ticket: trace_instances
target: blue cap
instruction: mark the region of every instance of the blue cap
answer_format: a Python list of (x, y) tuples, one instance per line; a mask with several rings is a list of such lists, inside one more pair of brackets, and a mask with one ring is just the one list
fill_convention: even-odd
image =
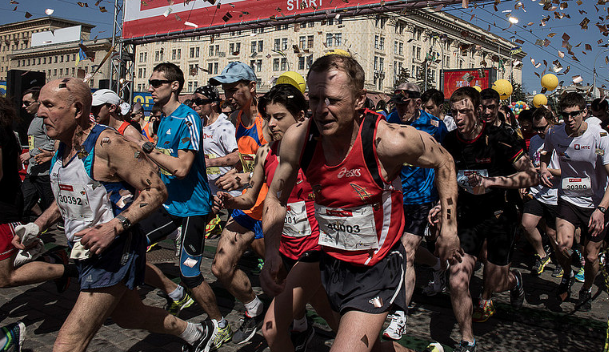
[(248, 81), (252, 81), (256, 82), (257, 80), (256, 76), (254, 72), (251, 67), (241, 62), (231, 62), (224, 69), (220, 75), (212, 78), (208, 81), (213, 85), (228, 84), (233, 83), (244, 80)]

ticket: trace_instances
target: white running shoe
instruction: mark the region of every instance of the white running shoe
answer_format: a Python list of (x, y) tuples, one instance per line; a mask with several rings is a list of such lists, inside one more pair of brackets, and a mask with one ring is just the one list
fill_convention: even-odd
[(428, 296), (433, 296), (439, 293), (446, 292), (447, 288), (446, 277), (446, 270), (439, 270), (433, 272), (433, 280), (429, 282), (427, 286), (423, 289), (423, 293)]
[(393, 340), (401, 340), (402, 336), (406, 331), (407, 317), (403, 311), (399, 315), (397, 311), (396, 314), (393, 314), (389, 326), (384, 330), (383, 335), (386, 338)]

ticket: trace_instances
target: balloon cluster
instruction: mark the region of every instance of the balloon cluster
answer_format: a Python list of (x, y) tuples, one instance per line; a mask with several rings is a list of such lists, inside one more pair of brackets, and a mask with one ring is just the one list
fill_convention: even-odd
[(513, 111), (516, 116), (517, 116), (524, 110), (529, 109), (529, 105), (526, 102), (522, 101), (518, 101), (516, 102), (512, 102), (511, 105)]

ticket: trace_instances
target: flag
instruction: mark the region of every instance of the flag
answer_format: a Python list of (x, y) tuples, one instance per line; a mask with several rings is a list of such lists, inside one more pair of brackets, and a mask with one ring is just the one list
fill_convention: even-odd
[(80, 47), (78, 55), (76, 59), (75, 66), (78, 66), (79, 62), (82, 60), (88, 59), (87, 58), (85, 51), (81, 48)]

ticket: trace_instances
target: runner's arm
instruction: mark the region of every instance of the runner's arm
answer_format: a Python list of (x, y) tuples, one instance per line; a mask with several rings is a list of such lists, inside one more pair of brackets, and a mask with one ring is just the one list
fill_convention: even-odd
[(487, 177), (477, 176), (481, 185), (486, 188), (492, 187), (514, 189), (536, 186), (538, 183), (538, 175), (533, 164), (528, 156), (523, 154), (523, 155), (512, 163), (517, 172), (508, 176), (503, 176)]
[(299, 158), (307, 129), (306, 124), (300, 123), (290, 127), (286, 132), (282, 140), (282, 146), (280, 150), (279, 164), (276, 170), (264, 203), (262, 222), (262, 229), (264, 234), (265, 248), (265, 265), (262, 272), (261, 280), (265, 292), (273, 296), (278, 295), (283, 289), (284, 283), (277, 283), (277, 277), (282, 265), (282, 260), (279, 254), (279, 248), (286, 212), (287, 201), (294, 186), (300, 166)]
[(230, 153), (222, 157), (212, 158), (206, 158), (206, 167), (231, 167), (236, 165), (240, 161), (239, 157), (238, 150), (235, 150)]
[[(606, 187), (603, 197), (592, 214), (589, 221), (588, 227), (592, 237), (595, 237), (601, 233), (605, 226), (605, 214), (600, 211), (598, 207), (604, 207), (606, 210), (609, 206), (609, 187)], [(604, 167), (606, 173), (609, 177), (609, 164), (605, 164)]]
[(436, 252), (443, 262), (447, 260), (460, 261), (462, 253), (457, 235), (456, 208), (458, 193), (455, 165), (452, 156), (430, 135), (408, 126), (389, 124), (385, 122), (381, 122), (377, 131), (377, 136), (375, 141), (379, 158), (388, 176), (386, 180), (391, 180), (397, 176), (405, 162), (415, 166), (435, 169), (435, 182), (439, 196), (441, 208), (441, 219), (442, 227), (438, 239)]
[(219, 192), (218, 198), (222, 203), (222, 208), (235, 209), (241, 209), (243, 210), (250, 209), (255, 205), (262, 186), (265, 182), (264, 163), (269, 150), (269, 145), (268, 144), (259, 148), (256, 154), (252, 176), (249, 181), (245, 186), (247, 188), (247, 192), (237, 197), (232, 197), (229, 193), (223, 192)]

